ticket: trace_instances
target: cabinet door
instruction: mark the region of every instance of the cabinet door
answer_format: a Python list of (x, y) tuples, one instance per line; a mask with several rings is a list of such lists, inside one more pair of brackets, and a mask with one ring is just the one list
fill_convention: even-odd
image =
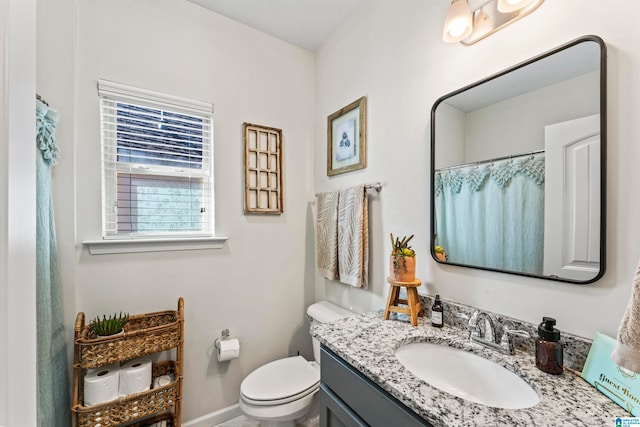
[[(358, 420), (362, 420), (363, 424), (346, 424), (349, 425), (369, 425), (373, 427), (418, 427), (431, 426), (428, 422), (420, 417), (395, 398), (362, 374), (334, 353), (323, 346), (321, 352), (321, 386), (335, 395), (353, 413), (357, 414)], [(323, 418), (321, 413), (321, 423)]]
[(323, 384), (321, 384), (319, 392), (320, 416), (320, 427), (368, 427), (368, 425), (327, 387)]

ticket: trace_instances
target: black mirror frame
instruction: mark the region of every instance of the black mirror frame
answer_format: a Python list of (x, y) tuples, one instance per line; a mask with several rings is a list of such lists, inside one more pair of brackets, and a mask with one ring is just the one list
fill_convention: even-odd
[[(585, 35), (488, 77), (449, 93), (436, 100), (431, 110), (430, 143), (430, 168), (430, 251), (433, 259), (438, 263), (442, 264), (510, 274), (541, 279), (584, 285), (596, 282), (605, 275), (606, 265), (606, 162), (607, 128), (606, 91), (607, 87), (606, 58), (606, 45), (603, 39), (595, 35)], [(435, 251), (435, 190), (434, 186), (435, 178), (435, 116), (436, 110), (440, 103), (453, 96), (514, 71), (583, 42), (596, 42), (600, 47), (600, 109), (601, 149), (600, 166), (601, 170), (600, 181), (600, 192), (601, 196), (600, 207), (600, 270), (594, 278), (586, 281), (579, 281), (557, 277), (538, 275), (508, 270), (448, 262), (444, 262), (437, 258)]]

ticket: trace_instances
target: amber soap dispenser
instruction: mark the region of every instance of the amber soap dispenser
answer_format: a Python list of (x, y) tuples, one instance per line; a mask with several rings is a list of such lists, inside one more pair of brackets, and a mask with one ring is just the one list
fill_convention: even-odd
[(432, 326), (442, 328), (443, 326), (443, 318), (444, 312), (441, 300), (439, 295), (436, 295), (432, 308), (431, 318), (431, 322)]
[(560, 331), (554, 327), (556, 323), (556, 319), (549, 317), (544, 317), (538, 328), (538, 337), (535, 342), (536, 367), (545, 372), (556, 375), (562, 374), (563, 370), (563, 348), (560, 339)]

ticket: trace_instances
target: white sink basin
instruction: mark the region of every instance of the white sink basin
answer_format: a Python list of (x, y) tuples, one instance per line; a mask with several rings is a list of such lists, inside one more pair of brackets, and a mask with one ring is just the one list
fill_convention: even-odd
[(519, 376), (494, 362), (466, 351), (432, 343), (412, 343), (397, 348), (395, 355), (401, 364), (419, 378), (436, 388), (469, 401), (497, 408), (518, 409), (532, 407), (540, 401), (536, 392)]

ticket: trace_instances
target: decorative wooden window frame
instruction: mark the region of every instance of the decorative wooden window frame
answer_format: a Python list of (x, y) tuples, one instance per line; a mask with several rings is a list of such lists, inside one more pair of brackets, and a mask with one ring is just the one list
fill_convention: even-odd
[(244, 213), (273, 214), (283, 214), (283, 208), (282, 140), (282, 130), (276, 128), (247, 123), (243, 124), (245, 168), (245, 196)]

